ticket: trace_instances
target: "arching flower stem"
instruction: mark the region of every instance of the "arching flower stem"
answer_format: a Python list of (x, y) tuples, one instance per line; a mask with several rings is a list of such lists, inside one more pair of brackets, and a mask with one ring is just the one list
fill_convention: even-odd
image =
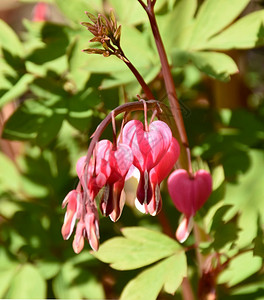
[(138, 1), (147, 13), (159, 55), (162, 67), (162, 72), (169, 101), (172, 114), (176, 124), (178, 131), (181, 143), (181, 145), (184, 150), (184, 156), (182, 155), (181, 163), (182, 167), (188, 171), (190, 175), (192, 174), (191, 157), (188, 140), (179, 103), (177, 96), (173, 79), (165, 50), (155, 17), (154, 8), (156, 1), (147, 0), (147, 6), (142, 0), (138, 0)]
[[(124, 104), (119, 106), (109, 113), (105, 118), (98, 126), (95, 132), (93, 133), (92, 138), (87, 152), (84, 173), (85, 178), (88, 178), (88, 168), (89, 162), (92, 156), (93, 151), (102, 134), (105, 129), (112, 121), (113, 115), (116, 116), (122, 113), (127, 112), (139, 110), (144, 110), (144, 103), (141, 101), (137, 101), (135, 102), (126, 103)], [(150, 100), (145, 102), (147, 111), (148, 110), (154, 110), (154, 109), (158, 110), (158, 114), (156, 115), (162, 114), (161, 106), (159, 102), (155, 100)], [(86, 180), (84, 183), (84, 193), (86, 194), (87, 189), (86, 184)]]
[(116, 131), (115, 116), (114, 111), (111, 112), (112, 116), (111, 115), (112, 119), (112, 123), (113, 137), (113, 150), (116, 150), (117, 142)]

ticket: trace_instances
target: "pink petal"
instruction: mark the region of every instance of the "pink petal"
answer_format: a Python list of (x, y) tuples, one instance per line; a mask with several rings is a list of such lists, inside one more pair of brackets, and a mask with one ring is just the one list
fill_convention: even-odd
[(62, 235), (64, 239), (65, 240), (69, 239), (70, 235), (72, 234), (73, 228), (74, 228), (77, 216), (79, 203), (79, 199), (77, 199), (81, 196), (79, 194), (76, 190), (72, 190), (74, 191), (69, 192), (67, 196), (65, 198), (63, 202), (63, 207), (67, 204), (67, 210), (65, 214), (64, 221), (61, 231)]
[(111, 175), (108, 182), (115, 182), (125, 177), (131, 166), (133, 162), (134, 157), (132, 151), (128, 145), (124, 144), (119, 144), (116, 150), (114, 150), (110, 151), (108, 161), (111, 168)]
[(180, 223), (177, 229), (176, 233), (176, 237), (179, 242), (182, 243), (188, 238), (191, 231), (193, 227), (193, 219), (192, 217), (188, 218), (185, 215), (184, 217)]
[(124, 126), (123, 131), (123, 143), (124, 143), (130, 146), (134, 155), (134, 164), (140, 171), (149, 170), (155, 166), (166, 152), (170, 146), (172, 136), (171, 131), (167, 124), (161, 121), (155, 121), (151, 123), (149, 127), (149, 131), (144, 130), (142, 122), (134, 120), (129, 122)]
[(98, 218), (92, 213), (87, 213), (85, 216), (85, 224), (87, 235), (88, 240), (91, 247), (94, 251), (97, 251), (99, 247), (99, 229)]
[(81, 252), (84, 246), (84, 241), (85, 229), (85, 225), (83, 221), (79, 221), (76, 228), (76, 233), (74, 237), (73, 244), (72, 244), (74, 252), (77, 254)]
[(175, 171), (169, 176), (168, 181), (168, 190), (171, 197), (177, 209), (188, 217), (195, 215), (196, 211), (201, 208), (206, 201), (209, 197), (212, 191), (212, 181), (210, 173), (204, 170), (201, 170), (196, 173), (192, 179), (186, 170), (180, 169)]
[(82, 156), (82, 157), (78, 159), (76, 166), (76, 171), (79, 178), (80, 180), (83, 176), (84, 170), (85, 160), (86, 162), (86, 156)]
[(157, 178), (157, 182), (160, 184), (168, 175), (178, 159), (180, 152), (180, 147), (177, 141), (173, 136), (172, 138), (171, 143), (167, 152), (166, 153), (157, 165), (152, 169), (150, 173), (150, 177), (152, 177), (152, 171), (153, 169), (156, 174)]
[(212, 179), (211, 174), (204, 170), (198, 170), (195, 174), (195, 190), (196, 200), (194, 204), (194, 207), (195, 211), (199, 210), (204, 204), (212, 193)]
[(33, 15), (33, 21), (37, 22), (40, 21), (45, 21), (46, 19), (47, 14), (48, 10), (48, 7), (46, 3), (42, 2), (38, 2), (35, 6), (34, 8)]

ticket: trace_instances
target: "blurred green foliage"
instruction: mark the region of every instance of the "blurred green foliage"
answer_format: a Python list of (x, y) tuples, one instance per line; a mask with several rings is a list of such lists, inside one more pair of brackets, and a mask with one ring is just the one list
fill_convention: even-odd
[[(61, 16), (60, 22), (23, 20), (23, 32), (18, 34), (4, 21), (0, 19), (0, 106), (3, 110), (10, 103), (15, 103), (16, 109), (5, 123), (2, 138), (8, 140), (24, 141), (19, 155), (12, 161), (3, 150), (0, 154), (0, 298), (54, 298), (99, 299), (108, 298), (135, 299), (155, 299), (162, 290), (162, 299), (180, 299), (180, 284), (187, 271), (193, 286), (197, 289), (198, 272), (194, 252), (191, 247), (185, 256), (184, 248), (175, 241), (160, 233), (162, 218), (142, 215), (129, 205), (125, 207), (122, 217), (116, 224), (105, 218), (100, 219), (101, 247), (96, 255), (89, 253), (88, 242), (84, 251), (78, 255), (74, 254), (69, 241), (63, 241), (60, 232), (64, 212), (61, 208), (61, 203), (68, 191), (76, 187), (77, 181), (75, 166), (77, 159), (85, 153), (91, 135), (101, 120), (116, 106), (134, 98), (141, 92), (140, 86), (123, 62), (116, 58), (85, 54), (80, 51), (87, 48), (91, 34), (79, 23), (87, 20), (84, 11), (107, 14), (112, 6), (122, 27), (121, 44), (124, 52), (149, 84), (158, 100), (167, 102), (164, 86), (160, 76), (160, 63), (146, 15), (137, 0), (77, 0), (73, 1), (49, 0), (49, 9), (58, 11)], [(264, 243), (263, 238), (264, 212), (263, 208), (264, 194), (263, 176), (264, 154), (264, 105), (263, 74), (258, 68), (263, 58), (263, 50), (246, 65), (239, 75), (242, 85), (250, 89), (250, 96), (234, 107), (230, 98), (230, 107), (216, 103), (215, 80), (226, 82), (239, 71), (237, 61), (257, 52), (240, 51), (234, 61), (231, 49), (250, 49), (264, 44), (263, 34), (264, 10), (259, 10), (241, 17), (245, 8), (250, 6), (250, 0), (207, 0), (203, 1), (189, 0), (158, 0), (156, 7), (157, 19), (171, 65), (177, 90), (182, 106), (187, 112), (185, 122), (194, 160), (198, 167), (202, 162), (213, 171), (214, 190), (209, 200), (196, 217), (201, 233), (210, 237), (199, 245), (201, 250), (207, 257), (217, 252), (223, 254), (221, 259), (223, 263), (228, 257), (232, 260), (218, 278), (219, 299), (264, 299), (263, 274)], [(173, 206), (164, 186), (162, 194), (164, 204), (163, 213), (174, 231), (177, 227), (179, 214)], [(195, 242), (192, 235), (183, 246), (190, 246)], [(111, 131), (107, 129), (103, 136), (111, 139)], [(128, 273), (119, 271), (142, 268)], [(222, 89), (228, 89), (228, 85), (221, 83)], [(33, 0), (19, 2), (38, 2)]]

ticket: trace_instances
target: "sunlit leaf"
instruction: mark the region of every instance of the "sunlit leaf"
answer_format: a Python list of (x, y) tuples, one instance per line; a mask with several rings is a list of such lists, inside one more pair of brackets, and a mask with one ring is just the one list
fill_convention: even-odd
[(219, 34), (207, 41), (204, 45), (204, 49), (217, 49), (221, 50), (238, 49), (246, 49), (254, 47), (260, 45), (264, 45), (264, 10), (260, 10), (252, 13), (240, 19), (228, 28)]
[(25, 264), (20, 267), (10, 283), (10, 286), (6, 295), (6, 298), (31, 299), (33, 298), (38, 299), (46, 299), (46, 293), (47, 287), (46, 283), (44, 279), (39, 272), (36, 267), (31, 264)]
[(186, 276), (187, 269), (186, 262), (186, 258), (184, 252), (179, 252), (179, 253), (165, 259), (151, 267), (148, 268), (142, 272), (136, 277), (130, 281), (124, 289), (121, 295), (121, 300), (142, 300), (146, 299), (151, 300), (155, 300), (163, 287), (167, 293), (174, 294), (177, 289), (181, 283), (184, 276)]
[(16, 191), (20, 188), (20, 184), (21, 184), (19, 171), (14, 163), (9, 157), (2, 153), (0, 153), (0, 164), (1, 168), (0, 177), (0, 186), (2, 191), (7, 190), (12, 191)]
[(57, 298), (64, 299), (84, 299), (82, 298), (91, 299), (101, 299), (105, 298), (103, 288), (101, 283), (96, 279), (95, 275), (91, 272), (87, 266), (87, 262), (91, 261), (91, 255), (86, 252), (78, 257), (73, 258), (75, 259), (70, 260), (63, 265), (60, 271), (53, 281), (53, 286), (54, 292)]
[(262, 219), (258, 218), (258, 223), (257, 234), (253, 242), (254, 242), (254, 248), (253, 252), (254, 256), (259, 256), (263, 258), (264, 256), (264, 231), (262, 227), (261, 220)]
[(6, 23), (2, 20), (0, 20), (0, 49), (3, 48), (16, 55), (20, 57), (23, 57), (24, 54), (23, 49), (22, 43), (20, 41), (18, 37), (11, 27)]
[(263, 191), (263, 172), (262, 168), (264, 161), (264, 156), (263, 151), (250, 151), (250, 158), (251, 162), (250, 169), (246, 174), (239, 176), (238, 182), (233, 184), (229, 183), (226, 187), (226, 196), (224, 200), (226, 204), (230, 204), (234, 206), (230, 211), (226, 218), (227, 219), (232, 216), (238, 212), (240, 215), (238, 224), (241, 230), (239, 233), (239, 238), (238, 243), (240, 247), (243, 247), (250, 244), (256, 235), (257, 231), (257, 221), (259, 217), (262, 224), (264, 224), (263, 205), (264, 192)]
[[(201, 6), (194, 21), (194, 23), (190, 40), (189, 49), (204, 49), (204, 42), (214, 35), (219, 32), (232, 22), (243, 10), (249, 2), (251, 0), (236, 0), (232, 1), (226, 0), (205, 0)], [(224, 12), (224, 17), (222, 16)]]
[(139, 268), (150, 264), (161, 259), (171, 255), (176, 251), (180, 249), (180, 247), (177, 242), (160, 233), (147, 229), (139, 227), (135, 228), (124, 228), (122, 231), (125, 237), (116, 237), (107, 241), (101, 245), (98, 252), (94, 252), (94, 256), (106, 263), (110, 263), (113, 268), (120, 270), (126, 270)]
[(113, 8), (118, 18), (118, 20), (122, 25), (125, 24), (137, 24), (147, 20), (147, 16), (145, 12), (141, 6), (137, 1), (129, 0), (124, 1), (114, 0), (110, 0), (111, 5)]
[(40, 273), (46, 280), (55, 277), (60, 270), (61, 268), (61, 264), (54, 258), (47, 258), (47, 260), (42, 260), (38, 262), (37, 263), (37, 267)]
[(232, 259), (227, 269), (220, 274), (218, 281), (219, 285), (221, 283), (227, 283), (228, 286), (233, 286), (237, 284), (255, 273), (261, 268), (262, 264), (262, 259), (259, 257), (254, 257), (252, 252), (248, 252), (241, 254), (236, 257)]
[(8, 90), (4, 93), (0, 99), (0, 107), (11, 101), (15, 100), (20, 96), (27, 91), (29, 84), (34, 80), (34, 76), (32, 74), (28, 74), (26, 73), (19, 79), (18, 80), (15, 85), (13, 85), (12, 89)]
[(3, 137), (8, 139), (23, 140), (28, 140), (33, 139), (37, 137), (37, 133), (42, 124), (47, 117), (52, 115), (52, 111), (41, 104), (37, 101), (29, 99), (17, 109), (5, 124), (4, 132), (3, 133)]
[(222, 81), (226, 81), (231, 78), (229, 76), (238, 72), (238, 69), (234, 61), (228, 56), (222, 53), (210, 52), (194, 52), (190, 54), (190, 58), (197, 67), (199, 69), (211, 77)]
[(0, 279), (1, 283), (0, 288), (0, 297), (3, 299), (13, 278), (16, 273), (19, 266), (18, 262), (17, 262), (9, 256), (7, 252), (2, 246), (0, 249)]
[[(166, 50), (170, 53), (173, 48), (178, 47), (182, 43), (179, 39), (186, 39), (186, 36), (183, 36), (182, 33), (185, 28), (190, 25), (191, 22), (197, 7), (197, 0), (181, 0), (177, 1), (175, 6), (171, 12), (165, 15), (160, 15), (162, 16), (157, 15), (157, 20), (159, 27), (160, 31)], [(172, 34), (172, 28), (174, 28), (174, 34)]]
[(84, 11), (88, 11), (91, 13), (98, 13), (103, 11), (103, 1), (101, 0), (89, 0), (89, 2), (84, 0), (77, 0), (73, 2), (67, 2), (63, 0), (54, 0), (54, 1), (62, 12), (68, 19), (72, 24), (72, 25), (79, 26), (80, 22), (86, 17), (84, 13), (86, 12)]

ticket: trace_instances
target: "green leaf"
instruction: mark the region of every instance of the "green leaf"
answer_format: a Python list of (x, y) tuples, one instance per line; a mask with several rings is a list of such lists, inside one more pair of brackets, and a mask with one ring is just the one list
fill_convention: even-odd
[(231, 260), (231, 262), (226, 270), (222, 272), (219, 276), (218, 280), (218, 284), (226, 283), (230, 287), (235, 285), (239, 283), (255, 273), (261, 268), (262, 264), (262, 259), (259, 257), (254, 257), (252, 252), (248, 252), (241, 254)]
[(238, 225), (240, 229), (239, 236), (237, 243), (240, 248), (250, 245), (257, 234), (257, 220), (260, 218), (261, 223), (264, 224), (264, 219), (263, 202), (264, 194), (263, 185), (264, 177), (263, 173), (264, 155), (263, 151), (252, 150), (249, 152), (250, 162), (250, 170), (244, 174), (239, 176), (237, 183), (230, 183), (226, 184), (226, 195), (224, 201), (225, 204), (231, 204), (233, 207), (226, 216), (226, 221), (238, 213), (240, 214)]
[(83, 91), (73, 96), (68, 98), (68, 107), (69, 111), (67, 116), (67, 120), (72, 126), (81, 131), (86, 131), (89, 129), (94, 112), (93, 110), (97, 104), (99, 104), (101, 100), (97, 91), (96, 91), (92, 88), (87, 88)]
[[(0, 183), (0, 194), (3, 190), (4, 194), (2, 196), (1, 194), (0, 203), (0, 213), (4, 218), (11, 219), (14, 215), (16, 213), (21, 210), (21, 206), (20, 206), (18, 201), (16, 201), (10, 197), (10, 195), (4, 192), (9, 189), (7, 188), (2, 188), (2, 183)], [(23, 193), (24, 191), (23, 181), (19, 177), (19, 182), (21, 182), (21, 186), (23, 186)], [(13, 189), (14, 190), (9, 190), (13, 193), (17, 192), (17, 190)], [(9, 179), (13, 177), (8, 177), (9, 181), (13, 181)], [(19, 191), (22, 190), (21, 188)]]
[(214, 215), (212, 219), (213, 219), (212, 224), (210, 229), (210, 233), (214, 240), (213, 241), (211, 245), (216, 251), (220, 252), (221, 249), (223, 253), (223, 248), (226, 246), (230, 247), (235, 242), (238, 237), (239, 228), (237, 224), (237, 216), (236, 216), (232, 219), (228, 221), (224, 221), (224, 217), (231, 207), (231, 205), (224, 205), (219, 208)]
[(0, 249), (0, 283), (1, 281), (0, 290), (0, 297), (3, 299), (13, 278), (16, 273), (17, 270), (19, 265), (16, 261), (9, 256), (6, 250), (2, 247)]
[(264, 44), (264, 32), (263, 28), (264, 24), (264, 10), (260, 10), (252, 13), (240, 19), (228, 28), (221, 33), (213, 37), (204, 44), (204, 49), (210, 49), (227, 50), (236, 48), (239, 49), (247, 49), (255, 47)]
[(261, 276), (258, 281), (255, 281), (251, 283), (245, 283), (245, 285), (240, 285), (236, 287), (232, 288), (232, 296), (231, 296), (234, 300), (235, 298), (240, 299), (249, 299), (249, 297), (252, 299), (263, 300), (263, 280), (261, 280)]
[(255, 256), (259, 256), (263, 258), (264, 258), (264, 233), (261, 222), (261, 218), (259, 216), (258, 221), (257, 235), (253, 241), (254, 245), (253, 255)]
[(29, 140), (37, 138), (38, 131), (41, 126), (47, 117), (50, 117), (52, 114), (52, 110), (46, 107), (39, 102), (35, 100), (31, 100), (29, 99), (24, 102), (11, 116), (7, 121), (4, 128), (3, 134), (3, 138), (17, 140)]
[[(165, 48), (169, 54), (171, 49), (177, 47), (183, 42), (180, 40), (186, 38), (186, 36), (183, 36), (182, 33), (191, 22), (197, 7), (197, 0), (178, 0), (172, 12), (165, 15), (160, 15), (162, 16), (157, 15), (157, 21)], [(175, 29), (172, 35), (171, 31), (173, 27)]]
[[(74, 83), (76, 86), (78, 90), (79, 90), (83, 89), (85, 84), (90, 76), (90, 72), (87, 72), (84, 67), (86, 62), (87, 56), (89, 55), (85, 56), (83, 52), (81, 51), (87, 47), (87, 37), (83, 38), (81, 38), (80, 34), (79, 36), (77, 35), (72, 43), (69, 47), (67, 53), (68, 62), (69, 66), (69, 78), (74, 81)], [(103, 59), (103, 57), (100, 58)]]
[(17, 261), (16, 261), (9, 255), (7, 251), (4, 247), (0, 247), (0, 283), (1, 281), (0, 290), (0, 297), (3, 299), (13, 278), (17, 271), (19, 265)]
[(36, 139), (36, 142), (39, 146), (44, 147), (48, 145), (57, 135), (62, 125), (62, 123), (64, 119), (64, 115), (57, 114), (53, 114), (51, 117), (47, 117), (42, 124), (40, 129), (38, 131)]
[(194, 50), (200, 49), (204, 49), (204, 42), (214, 35), (219, 32), (232, 22), (244, 9), (246, 7), (250, 0), (232, 0), (234, 1), (226, 0), (206, 0), (202, 4), (194, 21), (190, 42), (188, 48)]
[(0, 18), (0, 48), (3, 48), (7, 50), (11, 53), (20, 57), (23, 57), (24, 52), (23, 49), (22, 44), (19, 39), (15, 32), (2, 20)]
[(102, 284), (98, 281), (93, 273), (88, 270), (87, 265), (87, 261), (89, 264), (89, 260), (91, 260), (91, 255), (84, 251), (81, 255), (71, 260), (66, 262), (62, 267), (59, 273), (53, 281), (53, 288), (56, 298), (61, 299), (103, 299), (105, 298), (103, 289)]
[(77, 0), (69, 2), (67, 0), (67, 2), (63, 0), (54, 0), (57, 5), (63, 14), (67, 17), (69, 21), (71, 21), (72, 25), (79, 26), (80, 22), (85, 18), (87, 18), (85, 15), (85, 11), (89, 11), (89, 12), (94, 14), (95, 13), (102, 12), (103, 10), (103, 1), (101, 0), (89, 0), (89, 2), (85, 0)]
[(228, 56), (226, 54), (214, 52), (194, 52), (190, 53), (190, 58), (196, 66), (201, 71), (205, 73), (209, 76), (222, 81), (227, 81), (230, 79), (230, 75), (234, 74), (238, 72), (238, 69), (234, 61)]
[[(131, 73), (126, 70), (126, 71), (122, 72), (122, 71), (115, 73), (111, 74), (111, 77), (103, 80), (101, 86), (100, 84), (100, 89), (106, 89), (120, 86), (121, 85), (126, 85), (126, 89), (129, 84), (131, 84), (135, 86), (140, 89), (140, 86), (132, 73)], [(157, 76), (160, 71), (160, 66), (158, 65), (154, 65), (156, 66), (149, 66), (142, 70), (141, 75), (144, 79), (146, 83), (150, 82)], [(133, 97), (137, 94), (135, 93), (131, 96)]]
[(46, 293), (47, 289), (46, 282), (40, 274), (36, 267), (31, 264), (26, 264), (21, 266), (21, 267), (15, 275), (11, 283), (8, 291), (5, 298), (18, 299), (46, 299)]
[(171, 255), (180, 249), (178, 243), (165, 235), (151, 230), (139, 227), (125, 228), (122, 231), (125, 237), (116, 237), (107, 241), (100, 246), (99, 251), (93, 253), (95, 257), (106, 263), (110, 263), (112, 268), (120, 270), (127, 270), (139, 268), (148, 265), (161, 259)]
[(66, 54), (66, 49), (69, 44), (69, 38), (71, 31), (67, 26), (63, 25), (45, 22), (31, 22), (27, 20), (25, 24), (28, 30), (28, 36), (27, 40), (35, 45), (31, 50), (27, 56), (27, 60), (39, 65), (58, 59)]
[(95, 73), (112, 73), (110, 72), (116, 73), (114, 72), (128, 71), (127, 67), (123, 61), (114, 56), (107, 57), (103, 57), (100, 55), (91, 54), (87, 54), (83, 53), (82, 55), (86, 62), (85, 67), (84, 65), (85, 70)]
[(0, 172), (0, 184), (1, 190), (17, 191), (20, 187), (21, 182), (20, 179), (20, 175), (13, 161), (7, 156), (0, 152), (0, 165), (2, 170), (6, 170), (4, 172)]
[(62, 100), (67, 97), (68, 97), (68, 93), (64, 90), (62, 83), (62, 82), (56, 80), (56, 78), (49, 76), (51, 77), (42, 78), (38, 78), (33, 81), (30, 86), (31, 91), (37, 96), (41, 99), (45, 99), (46, 100), (42, 102), (44, 106), (48, 107), (59, 106), (57, 107), (63, 106), (63, 102)]
[(127, 57), (133, 64), (137, 68), (141, 71), (145, 68), (152, 64), (159, 63), (158, 57), (156, 53), (150, 46), (147, 39), (147, 35), (145, 32), (141, 32), (135, 28), (127, 26), (122, 26), (121, 43), (122, 48)]
[(17, 269), (17, 265), (11, 265), (9, 269), (5, 269), (5, 270), (0, 269), (0, 279), (1, 283), (0, 288), (0, 296), (3, 300), (4, 298), (6, 293), (14, 276), (15, 276)]
[(61, 264), (56, 260), (52, 258), (50, 261), (49, 257), (47, 260), (44, 260), (37, 263), (37, 267), (41, 275), (47, 280), (51, 279), (51, 278), (55, 277), (60, 270), (61, 268)]
[(113, 7), (115, 13), (117, 17), (117, 18), (122, 25), (125, 24), (134, 25), (147, 21), (147, 16), (145, 12), (142, 8), (137, 1), (131, 0), (122, 1), (116, 0), (110, 0), (111, 7)]
[(31, 74), (24, 74), (13, 86), (10, 90), (8, 90), (4, 93), (0, 99), (0, 108), (6, 104), (7, 103), (14, 100), (18, 97), (20, 96), (27, 91), (29, 84), (34, 80), (34, 76)]
[(180, 252), (170, 257), (165, 259), (151, 267), (148, 268), (142, 272), (135, 278), (130, 281), (124, 289), (121, 295), (121, 300), (144, 300), (146, 299), (151, 300), (155, 300), (163, 287), (167, 293), (174, 294), (177, 289), (186, 275), (187, 271), (187, 267), (186, 258), (184, 252)]

